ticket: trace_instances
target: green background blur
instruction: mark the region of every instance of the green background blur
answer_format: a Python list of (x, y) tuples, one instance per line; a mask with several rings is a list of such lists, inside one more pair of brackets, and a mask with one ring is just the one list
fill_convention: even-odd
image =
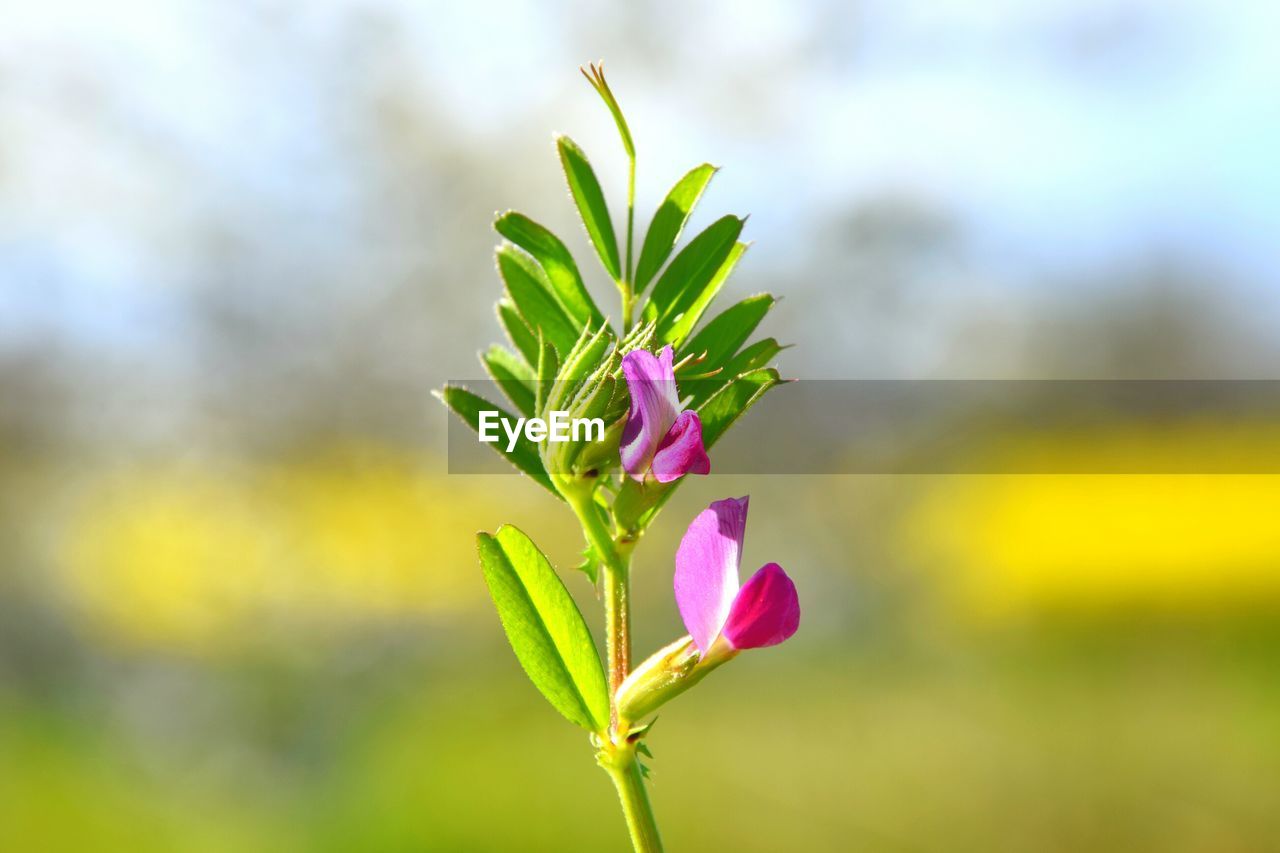
[[(473, 557), (473, 532), (516, 522), (563, 568), (575, 563), (579, 533), (551, 499), (522, 478), (446, 474), (443, 410), (428, 395), (445, 380), (478, 377), (474, 352), (495, 339), (492, 212), (515, 207), (565, 234), (585, 271), (591, 258), (556, 169), (551, 131), (570, 132), (591, 155), (618, 213), (623, 163), (609, 120), (574, 66), (603, 56), (637, 139), (641, 222), (676, 176), (704, 159), (724, 166), (695, 219), (749, 212), (752, 251), (729, 286), (732, 298), (767, 289), (785, 297), (763, 331), (797, 345), (780, 359), (785, 375), (806, 378), (1272, 378), (1280, 367), (1276, 234), (1280, 232), (1280, 94), (1274, 6), (1261, 2), (937, 2), (437, 5), (406, 2), (55, 2), (6, 11), (0, 34), (0, 850), (625, 850), (626, 839), (611, 789), (584, 736), (545, 706), (507, 649)], [(664, 711), (653, 733), (653, 799), (670, 850), (1264, 851), (1280, 849), (1280, 476), (999, 476), (995, 477), (714, 476), (688, 481), (636, 553), (636, 655), (682, 633), (670, 592), (671, 556), (688, 518), (715, 498), (752, 495), (744, 570), (777, 560), (798, 583), (804, 622), (787, 645), (744, 656)], [(1170, 432), (1169, 453), (1215, 440), (1216, 423)], [(1063, 433), (1060, 449), (1108, 447), (1109, 435)], [(576, 574), (566, 580), (598, 632), (592, 589)], [(613, 292), (599, 275), (589, 283), (604, 306)], [(1270, 448), (1274, 429), (1238, 436)]]

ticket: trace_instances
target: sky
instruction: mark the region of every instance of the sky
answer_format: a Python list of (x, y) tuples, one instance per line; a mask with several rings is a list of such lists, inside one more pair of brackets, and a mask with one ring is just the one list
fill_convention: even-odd
[[(701, 158), (729, 166), (714, 189), (723, 208), (753, 211), (752, 233), (769, 235), (756, 262), (776, 272), (814, 248), (821, 223), (864, 200), (906, 197), (960, 223), (976, 268), (1005, 287), (1047, 287), (1155, 253), (1221, 274), (1223, 286), (1270, 298), (1280, 289), (1275, 259), (1280, 227), (1280, 53), (1273, 46), (1280, 8), (1263, 0), (1225, 4), (1204, 0), (795, 3), (658, 3), (649, 12), (589, 3), (440, 4), (393, 0), (315, 4), (50, 0), (11, 8), (0, 36), (0, 351), (52, 334), (74, 345), (146, 352), (182, 341), (191, 305), (193, 236), (214, 222), (298, 243), (317, 265), (340, 265), (357, 251), (364, 206), (379, 203), (350, 159), (360, 130), (348, 127), (342, 109), (357, 61), (361, 80), (395, 76), (460, 140), (496, 147), (505, 137), (567, 128), (593, 151), (610, 151), (611, 131), (571, 70), (577, 62), (603, 57), (633, 123), (641, 153), (641, 209), (653, 205), (670, 180)], [(598, 154), (606, 181), (620, 174), (620, 159)], [(392, 44), (395, 55), (367, 47)]]

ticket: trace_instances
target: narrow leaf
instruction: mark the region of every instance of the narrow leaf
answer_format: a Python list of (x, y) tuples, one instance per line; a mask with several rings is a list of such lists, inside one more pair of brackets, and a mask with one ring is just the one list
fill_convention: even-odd
[(736, 216), (729, 215), (719, 219), (695, 237), (675, 257), (659, 279), (644, 310), (644, 320), (657, 322), (660, 334), (690, 306), (713, 280), (734, 247), (744, 222)]
[(705, 163), (691, 170), (674, 185), (656, 212), (647, 231), (638, 261), (635, 276), (634, 289), (637, 294), (641, 293), (669, 257), (695, 205), (718, 169)]
[(500, 323), (506, 332), (509, 339), (526, 362), (531, 368), (536, 366), (538, 358), (538, 343), (536, 334), (529, 328), (519, 313), (514, 303), (505, 298), (500, 300), (495, 306), (497, 315)]
[(604, 672), (592, 637), (577, 606), (545, 556), (525, 534), (511, 525), (501, 527), (495, 536), (481, 533), (476, 537), (482, 570), (508, 639), (523, 669), (545, 698), (570, 721), (592, 732), (603, 732), (609, 722), (609, 702)]
[(705, 352), (704, 366), (705, 370), (712, 370), (725, 364), (749, 337), (776, 301), (771, 294), (759, 294), (740, 301), (715, 317), (690, 340), (684, 350), (687, 354), (701, 355)]
[(730, 382), (699, 407), (698, 411), (702, 424), (704, 446), (710, 448), (726, 432), (729, 427), (769, 390), (782, 382), (777, 370), (772, 368), (762, 368), (742, 375)]
[[(479, 417), (481, 411), (498, 411), (498, 418), (506, 418), (513, 422), (517, 419), (503, 408), (463, 388), (456, 386), (447, 386), (436, 395), (475, 431), (479, 432)], [(512, 451), (508, 453), (506, 440), (500, 440), (489, 445), (515, 466), (557, 497), (561, 497), (544, 469), (536, 445), (522, 435)]]
[(549, 230), (520, 213), (508, 211), (497, 218), (493, 226), (501, 235), (530, 254), (542, 267), (560, 304), (578, 325), (599, 325), (604, 319), (585, 287), (580, 273), (567, 247)]
[[(773, 338), (767, 338), (749, 345), (723, 365), (707, 366), (703, 363), (694, 364), (689, 370), (698, 372), (701, 376), (681, 381), (680, 386), (681, 391), (690, 397), (690, 406), (696, 409), (713, 394), (742, 374), (768, 365), (785, 348)], [(719, 372), (712, 375), (705, 375), (713, 371), (720, 367)]]
[(532, 369), (516, 355), (500, 345), (495, 344), (480, 356), (482, 363), (492, 379), (497, 383), (507, 397), (518, 410), (527, 417), (533, 416), (535, 397), (533, 388), (534, 376)]
[(572, 195), (589, 237), (609, 275), (616, 281), (621, 279), (619, 253), (615, 234), (602, 189), (590, 164), (582, 150), (568, 136), (558, 136), (557, 145), (563, 169)]
[(496, 254), (499, 271), (511, 298), (528, 327), (535, 332), (541, 331), (557, 348), (567, 352), (573, 345), (579, 334), (577, 326), (567, 314), (553, 295), (551, 285), (542, 269), (524, 252), (510, 245), (504, 245), (497, 249)]
[(664, 341), (678, 348), (696, 326), (704, 312), (716, 296), (746, 250), (749, 244), (739, 242), (734, 244), (729, 253), (705, 287), (686, 305), (678, 306), (679, 313), (659, 321), (658, 335)]
[(724, 373), (731, 378), (735, 378), (743, 373), (766, 366), (782, 351), (786, 348), (773, 338), (767, 338), (756, 342), (739, 351), (725, 366)]

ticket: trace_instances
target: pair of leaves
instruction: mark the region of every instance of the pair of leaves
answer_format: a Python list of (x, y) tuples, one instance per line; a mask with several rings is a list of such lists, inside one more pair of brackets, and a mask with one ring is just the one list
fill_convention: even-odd
[(535, 335), (540, 334), (561, 352), (567, 352), (576, 341), (584, 325), (576, 321), (559, 301), (549, 277), (531, 255), (509, 244), (498, 247), (496, 254), (498, 269), (511, 301), (527, 329)]
[(748, 297), (722, 312), (705, 325), (685, 345), (677, 357), (685, 366), (683, 372), (690, 375), (681, 386), (695, 408), (727, 384), (743, 374), (768, 365), (785, 348), (772, 338), (762, 339), (744, 347), (746, 341), (776, 302), (772, 295), (765, 293)]
[(494, 221), (494, 229), (512, 243), (529, 254), (539, 265), (545, 274), (553, 294), (569, 317), (579, 329), (588, 325), (601, 325), (605, 320), (586, 289), (582, 277), (570, 252), (562, 241), (542, 225), (515, 211), (506, 211)]
[(706, 377), (683, 382), (681, 387), (689, 398), (689, 405), (696, 409), (727, 385), (743, 375), (769, 365), (785, 347), (781, 345), (773, 338), (766, 338), (747, 346), (734, 356), (713, 375)]
[(704, 445), (708, 448), (714, 445), (735, 422), (768, 391), (783, 382), (776, 368), (758, 368), (736, 377), (721, 388), (697, 408), (703, 428)]
[[(654, 215), (644, 239), (632, 284), (633, 291), (638, 295), (642, 293), (669, 257), (694, 207), (718, 169), (705, 162), (691, 170), (674, 185)], [(616, 281), (621, 281), (628, 271), (622, 270), (617, 240), (603, 191), (586, 155), (568, 136), (559, 136), (557, 140), (557, 148), (570, 191), (588, 236), (606, 271)], [(672, 281), (683, 278), (683, 270), (678, 270)], [(699, 246), (693, 254), (700, 255), (704, 247)], [(624, 132), (624, 140), (629, 142), (629, 136)], [(620, 129), (626, 126), (619, 118)], [(633, 151), (628, 149), (629, 156), (634, 157)], [(691, 255), (685, 263), (694, 261)]]
[[(678, 346), (689, 336), (747, 248), (747, 244), (737, 242), (745, 220), (731, 215), (717, 220), (680, 251), (659, 279), (645, 308), (644, 319), (656, 323), (658, 340)], [(670, 190), (651, 221), (643, 243), (632, 286), (636, 294), (643, 292), (670, 256), (694, 207), (718, 169), (704, 163), (687, 172)], [(557, 138), (557, 148), (570, 191), (589, 238), (608, 274), (617, 282), (629, 273), (622, 269), (616, 235), (601, 186), (584, 152), (567, 136)], [(562, 243), (540, 226), (539, 242), (554, 247), (552, 267), (530, 248), (533, 239), (518, 240), (499, 227), (507, 237), (539, 258), (547, 270), (565, 268), (563, 290), (587, 297), (577, 270)], [(510, 219), (510, 214), (498, 221), (512, 231), (529, 221)], [(616, 104), (602, 82), (597, 87), (617, 117)], [(629, 140), (624, 121), (617, 119), (625, 142)], [(549, 332), (558, 348), (564, 343)], [(598, 321), (598, 311), (589, 318)]]
[(604, 732), (609, 724), (609, 700), (605, 674), (593, 640), (579, 609), (548, 560), (526, 534), (510, 525), (501, 527), (494, 536), (478, 533), (477, 542), (482, 570), (509, 642), (528, 677), (551, 704), (570, 721), (592, 732)]

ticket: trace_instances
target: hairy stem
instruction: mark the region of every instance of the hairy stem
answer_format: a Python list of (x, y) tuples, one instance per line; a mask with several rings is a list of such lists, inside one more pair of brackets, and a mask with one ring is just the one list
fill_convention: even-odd
[(655, 817), (646, 791), (640, 767), (635, 755), (634, 745), (629, 744), (603, 758), (601, 762), (613, 780), (621, 803), (633, 846), (637, 853), (661, 853), (663, 848)]
[(611, 709), (614, 726), (617, 721), (614, 693), (630, 671), (629, 557), (629, 547), (625, 554), (619, 548), (594, 502), (592, 490), (588, 487), (568, 490), (566, 497), (579, 521), (585, 536), (602, 565), (603, 592), (606, 621), (606, 640)]
[(631, 264), (631, 242), (635, 235), (636, 209), (636, 157), (634, 153), (627, 160), (627, 265), (622, 270), (622, 277), (626, 279), (627, 285), (627, 292), (631, 292), (632, 285), (635, 281), (635, 270)]
[(604, 605), (606, 620), (606, 647), (610, 700), (610, 726), (597, 757), (600, 764), (610, 775), (615, 785), (634, 848), (639, 853), (661, 853), (662, 847), (656, 822), (636, 756), (636, 746), (620, 717), (618, 705), (618, 689), (630, 671), (629, 569), (631, 552), (635, 544), (634, 537), (615, 538), (603, 516), (595, 504), (594, 489), (589, 485), (561, 487), (563, 493), (578, 519), (586, 539), (601, 562)]
[(632, 329), (632, 319), (633, 311), (636, 300), (631, 284), (627, 282), (620, 282), (618, 286), (621, 296), (623, 324), (624, 334)]
[(618, 569), (605, 563), (603, 576), (606, 625), (606, 640), (608, 656), (608, 672), (613, 725), (617, 726), (617, 710), (612, 698), (630, 670), (629, 572), (627, 568)]

